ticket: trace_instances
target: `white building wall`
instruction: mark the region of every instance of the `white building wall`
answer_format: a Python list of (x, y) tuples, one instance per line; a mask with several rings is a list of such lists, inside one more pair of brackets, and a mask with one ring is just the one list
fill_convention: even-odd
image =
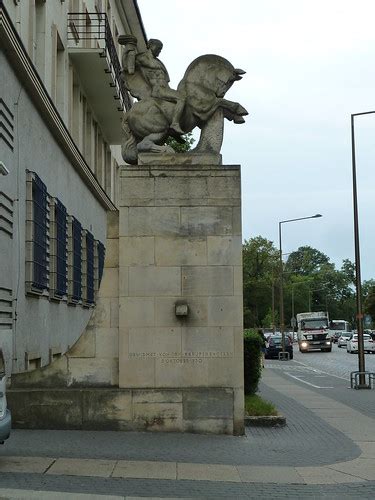
[[(107, 209), (114, 210), (109, 200), (117, 203), (119, 142), (109, 140), (103, 120), (99, 119), (95, 110), (95, 101), (87, 95), (87, 88), (82, 83), (82, 70), (84, 54), (80, 54), (81, 59), (73, 59), (71, 51), (72, 41), (68, 39), (68, 12), (92, 12), (91, 19), (95, 20), (95, 12), (106, 12), (113, 34), (134, 33), (144, 46), (143, 28), (132, 0), (19, 0), (4, 0), (5, 9), (23, 45), (15, 48), (15, 42), (0, 32), (0, 96), (13, 115), (13, 150), (0, 140), (0, 160), (5, 163), (10, 172), (8, 176), (0, 176), (0, 204), (3, 197), (11, 207), (12, 235), (0, 230), (0, 300), (9, 293), (13, 323), (1, 325), (2, 312), (0, 307), (0, 345), (4, 350), (7, 358), (7, 372), (16, 373), (47, 365), (51, 360), (51, 354), (63, 354), (77, 341), (88, 323), (93, 309), (68, 305), (66, 301), (51, 301), (48, 297), (27, 295), (25, 283), (26, 242), (26, 170), (36, 172), (46, 186), (49, 194), (59, 199), (65, 206), (69, 215), (76, 217), (85, 229), (89, 230), (96, 239), (106, 243)], [(50, 106), (27, 63), (20, 59), (23, 49), (27, 53), (68, 131), (85, 161), (81, 160)], [(109, 88), (108, 77), (100, 67), (93, 74), (89, 65), (89, 75), (92, 80)], [(113, 114), (116, 123), (120, 123), (122, 112), (117, 111), (117, 102), (113, 97), (111, 88), (112, 105), (116, 103)], [(98, 182), (87, 172), (87, 167), (94, 173)], [(85, 49), (90, 49), (95, 42), (90, 41)], [(106, 193), (109, 199), (100, 191), (100, 186)]]
[(13, 335), (13, 372), (23, 371), (25, 367), (25, 354), (32, 359), (41, 358), (41, 366), (48, 364), (50, 360), (50, 348), (56, 353), (63, 353), (74, 344), (84, 330), (93, 309), (67, 305), (66, 301), (54, 302), (45, 297), (31, 296), (25, 294), (25, 284), (26, 196), (26, 170), (35, 171), (46, 185), (50, 195), (58, 198), (65, 206), (69, 214), (77, 218), (85, 229), (90, 230), (96, 239), (105, 242), (106, 236), (106, 210), (92, 194), (83, 180), (69, 162), (34, 106), (22, 84), (17, 77), (3, 54), (0, 54), (0, 65), (6, 77), (2, 81), (2, 98), (14, 115), (14, 153), (5, 145), (1, 143), (1, 155), (10, 172), (8, 176), (1, 178), (1, 190), (14, 201), (14, 228), (12, 240), (0, 232), (0, 250), (2, 257), (0, 267), (0, 287), (8, 287), (13, 289), (15, 319)]
[[(95, 147), (95, 142), (93, 130), (95, 122), (104, 144), (104, 148), (112, 154), (104, 156), (105, 161), (103, 168), (107, 173), (108, 182), (98, 179), (110, 198), (115, 202), (115, 187), (112, 183), (117, 179), (113, 174), (113, 158), (119, 159), (118, 148), (113, 148), (113, 143), (105, 138), (105, 134), (101, 133), (101, 124), (92, 107), (89, 103), (69, 55), (68, 24), (68, 12), (90, 13), (93, 20), (98, 9), (107, 14), (117, 52), (120, 62), (122, 47), (117, 43), (116, 34), (123, 34), (130, 31), (129, 24), (121, 19), (118, 8), (118, 3), (126, 7), (127, 2), (117, 2), (113, 0), (67, 0), (63, 2), (59, 0), (31, 0), (16, 2), (12, 0), (5, 0), (4, 4), (33, 63), (37, 69), (39, 75), (65, 123), (93, 172), (98, 162), (98, 151)], [(96, 41), (86, 40), (87, 47), (94, 47)], [(104, 75), (93, 75), (93, 78), (100, 78)], [(88, 138), (91, 144), (86, 144)]]

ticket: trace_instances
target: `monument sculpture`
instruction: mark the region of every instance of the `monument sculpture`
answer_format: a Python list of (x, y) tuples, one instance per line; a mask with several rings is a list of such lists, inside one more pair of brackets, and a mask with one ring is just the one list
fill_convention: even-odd
[(210, 54), (198, 57), (190, 64), (176, 90), (170, 87), (168, 71), (158, 57), (163, 46), (160, 40), (150, 39), (145, 51), (136, 54), (136, 38), (130, 35), (119, 36), (119, 43), (125, 47), (122, 61), (124, 82), (131, 95), (138, 100), (125, 115), (122, 125), (124, 136), (122, 154), (125, 161), (130, 164), (137, 164), (138, 153), (144, 152), (159, 153), (175, 153), (165, 142), (169, 135), (181, 142), (181, 135), (191, 131), (197, 126), (202, 130), (198, 144), (192, 153), (220, 153), (223, 136), (223, 122), (225, 118), (236, 123), (244, 123), (244, 116), (248, 114), (243, 105), (223, 98), (235, 81), (241, 80), (244, 71), (236, 68), (227, 60), (221, 56)]

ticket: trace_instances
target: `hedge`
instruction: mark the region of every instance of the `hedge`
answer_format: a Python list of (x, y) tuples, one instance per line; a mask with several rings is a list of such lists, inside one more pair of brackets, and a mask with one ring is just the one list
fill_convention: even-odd
[(257, 390), (259, 381), (261, 377), (261, 355), (262, 339), (256, 331), (250, 330), (244, 330), (244, 382), (245, 394), (254, 394)]

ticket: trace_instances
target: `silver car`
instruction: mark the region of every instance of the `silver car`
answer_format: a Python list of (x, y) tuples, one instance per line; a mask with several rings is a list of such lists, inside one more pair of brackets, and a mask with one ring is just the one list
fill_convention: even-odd
[(344, 334), (339, 337), (338, 340), (338, 346), (339, 348), (348, 346), (347, 345), (347, 342), (350, 338), (351, 337), (351, 333), (347, 333), (349, 334)]
[(11, 416), (10, 412), (7, 407), (6, 394), (6, 379), (4, 358), (2, 350), (0, 348), (0, 444), (3, 444), (5, 440), (9, 437), (11, 428)]

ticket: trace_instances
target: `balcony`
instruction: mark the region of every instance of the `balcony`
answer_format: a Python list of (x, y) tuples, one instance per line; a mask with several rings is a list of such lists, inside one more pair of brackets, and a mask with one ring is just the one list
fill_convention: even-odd
[(123, 114), (131, 105), (130, 97), (125, 88), (121, 75), (121, 67), (106, 13), (86, 13), (68, 13), (68, 50), (70, 58), (91, 107), (109, 144), (120, 144), (122, 139), (121, 128), (121, 121)]

